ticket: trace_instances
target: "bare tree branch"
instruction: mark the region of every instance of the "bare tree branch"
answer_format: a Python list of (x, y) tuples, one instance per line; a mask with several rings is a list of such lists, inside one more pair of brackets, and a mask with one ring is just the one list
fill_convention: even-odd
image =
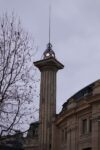
[(31, 45), (32, 45), (32, 41), (29, 36), (27, 32), (24, 31), (19, 20), (18, 22), (15, 17), (13, 13), (10, 17), (6, 14), (1, 18), (0, 19), (0, 135), (6, 134), (8, 133), (9, 134), (16, 125), (16, 124), (21, 123), (21, 119), (24, 115), (29, 114), (29, 107), (24, 107), (24, 106), (29, 104), (33, 101), (34, 93), (34, 87), (35, 82), (34, 75), (35, 70), (32, 65), (34, 55), (34, 51)]

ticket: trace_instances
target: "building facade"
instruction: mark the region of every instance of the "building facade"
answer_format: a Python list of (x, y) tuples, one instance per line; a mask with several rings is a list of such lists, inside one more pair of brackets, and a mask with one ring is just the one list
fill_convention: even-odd
[(60, 150), (100, 150), (100, 80), (97, 81), (86, 87), (77, 93), (66, 102), (63, 106), (63, 108), (61, 112), (57, 117), (55, 122), (57, 130), (58, 135), (55, 138), (55, 140), (57, 140), (59, 144), (59, 145), (55, 144), (55, 149)]

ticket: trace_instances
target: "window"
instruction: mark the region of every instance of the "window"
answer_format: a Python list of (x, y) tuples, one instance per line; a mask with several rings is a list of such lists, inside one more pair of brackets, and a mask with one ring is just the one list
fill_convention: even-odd
[(89, 123), (89, 132), (92, 132), (92, 120), (90, 118)]
[(64, 128), (62, 131), (62, 144), (64, 141)]
[(65, 130), (65, 141), (67, 141), (67, 130)]
[(83, 134), (86, 134), (87, 132), (87, 119), (83, 119), (85, 120), (82, 120), (82, 130)]
[(92, 121), (89, 117), (82, 120), (82, 134), (85, 134), (93, 132), (92, 131)]
[(67, 133), (68, 135), (67, 129), (63, 129), (62, 132), (62, 143), (66, 143), (67, 141)]

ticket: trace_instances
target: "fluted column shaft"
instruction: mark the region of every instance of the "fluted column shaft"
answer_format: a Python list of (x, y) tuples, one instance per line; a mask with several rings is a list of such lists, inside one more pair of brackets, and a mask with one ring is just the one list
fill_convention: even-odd
[(41, 84), (40, 101), (40, 113), (39, 111), (40, 115), (39, 117), (40, 121), (40, 144), (41, 150), (50, 150), (51, 148), (52, 132), (52, 123), (54, 116), (55, 118), (56, 110), (56, 71), (52, 70), (44, 70), (43, 72), (42, 70), (41, 77)]

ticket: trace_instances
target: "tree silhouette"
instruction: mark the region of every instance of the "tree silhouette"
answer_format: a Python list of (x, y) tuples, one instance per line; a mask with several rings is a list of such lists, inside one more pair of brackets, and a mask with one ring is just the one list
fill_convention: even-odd
[(20, 20), (19, 22), (13, 13), (10, 17), (6, 14), (4, 14), (0, 19), (0, 135), (9, 134), (16, 129), (13, 128), (19, 123), (23, 123), (21, 121), (22, 117), (30, 113), (26, 110), (29, 109), (28, 105), (33, 99), (35, 89), (34, 88), (35, 81), (34, 76), (35, 70), (32, 63), (33, 62), (34, 54), (35, 50), (34, 52), (32, 45), (32, 41), (27, 32), (25, 32), (21, 25)]

